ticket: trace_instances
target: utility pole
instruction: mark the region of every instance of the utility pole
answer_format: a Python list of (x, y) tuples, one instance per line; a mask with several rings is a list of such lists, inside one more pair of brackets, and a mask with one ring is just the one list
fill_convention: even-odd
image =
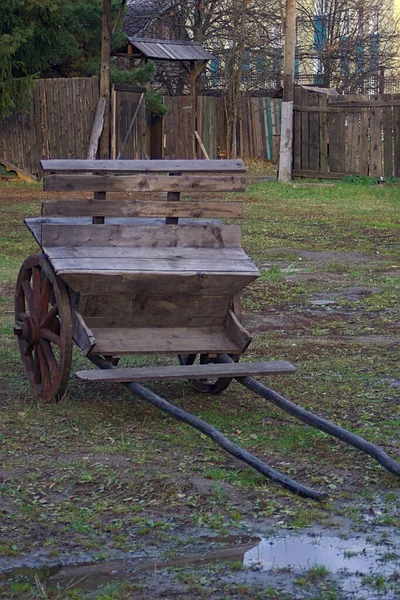
[(99, 155), (100, 159), (109, 159), (110, 155), (110, 65), (111, 43), (111, 0), (103, 0), (102, 31), (101, 67), (100, 74), (100, 97), (104, 97), (105, 102), (103, 131), (100, 140)]
[(293, 132), (294, 83), (294, 70), (295, 56), (296, 34), (296, 0), (286, 0), (286, 14), (284, 22), (284, 62), (283, 85), (283, 97), (281, 115), (281, 134), (279, 164), (279, 182), (288, 184), (291, 180), (292, 166)]

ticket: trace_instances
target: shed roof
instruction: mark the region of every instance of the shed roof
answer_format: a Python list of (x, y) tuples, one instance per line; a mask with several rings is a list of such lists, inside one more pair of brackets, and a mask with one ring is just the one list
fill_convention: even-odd
[(138, 50), (144, 54), (148, 58), (175, 61), (209, 60), (213, 57), (210, 53), (203, 49), (200, 43), (192, 41), (174, 40), (157, 39), (134, 37), (128, 37), (129, 42)]

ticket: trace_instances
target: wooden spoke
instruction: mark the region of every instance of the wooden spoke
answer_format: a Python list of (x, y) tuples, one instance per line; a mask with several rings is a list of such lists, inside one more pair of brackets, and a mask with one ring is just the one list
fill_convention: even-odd
[(52, 322), (54, 318), (58, 315), (58, 309), (57, 304), (54, 304), (50, 310), (45, 314), (42, 317), (40, 322), (40, 326), (44, 328), (48, 328), (48, 327)]
[(27, 376), (36, 397), (45, 402), (51, 402), (61, 398), (65, 390), (68, 380), (71, 366), (72, 354), (72, 324), (70, 303), (67, 289), (64, 283), (55, 274), (45, 256), (39, 254), (28, 257), (22, 265), (17, 282), (15, 298), (15, 315), (16, 323), (15, 332), (18, 337), (20, 352)]
[(23, 280), (21, 285), (23, 290), (27, 305), (28, 305), (29, 311), (31, 314), (34, 310), (33, 301), (33, 293), (29, 280), (25, 280), (24, 282)]
[(45, 357), (51, 374), (54, 378), (58, 376), (58, 368), (59, 368), (50, 343), (47, 340), (41, 339), (39, 343), (39, 346)]
[(39, 312), (40, 316), (41, 316), (46, 313), (49, 303), (51, 290), (51, 286), (49, 280), (45, 276), (42, 284), (42, 288), (40, 297)]
[(33, 358), (34, 369), (33, 374), (33, 383), (37, 385), (41, 383), (41, 372), (39, 358), (38, 353), (35, 351)]
[(34, 315), (38, 317), (40, 314), (40, 305), (41, 287), (42, 283), (41, 278), (41, 272), (39, 267), (32, 267), (32, 277), (33, 299), (33, 305), (34, 309), (33, 311)]
[(49, 329), (41, 328), (41, 336), (42, 338), (51, 342), (58, 346), (61, 346), (61, 337)]
[(47, 362), (46, 357), (41, 348), (39, 344), (37, 347), (37, 353), (39, 358), (41, 377), (42, 382), (43, 386), (43, 390), (46, 397), (48, 397), (51, 393), (51, 383), (49, 366)]

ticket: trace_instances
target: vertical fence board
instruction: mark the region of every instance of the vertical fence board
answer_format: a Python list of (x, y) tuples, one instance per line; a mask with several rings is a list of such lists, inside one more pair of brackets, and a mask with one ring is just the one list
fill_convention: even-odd
[(365, 108), (361, 110), (360, 127), (359, 155), (359, 174), (367, 176), (369, 175), (369, 109)]
[(357, 173), (357, 157), (358, 151), (359, 129), (359, 113), (347, 113), (347, 139), (348, 159), (346, 167), (346, 172), (353, 174)]
[[(301, 168), (305, 170), (309, 170), (309, 114), (306, 112), (301, 112), (301, 125), (302, 133), (301, 156)], [(308, 106), (309, 98), (309, 91), (301, 88), (302, 106)]]
[[(317, 171), (319, 170), (320, 164), (319, 158), (320, 153), (319, 124), (319, 116), (317, 112), (309, 112), (309, 166), (310, 170)], [(314, 93), (309, 93), (308, 105), (314, 107), (318, 106), (318, 94)]]
[(381, 128), (382, 116), (382, 109), (378, 107), (374, 107), (370, 109), (370, 175), (378, 177), (382, 175), (382, 132)]
[[(400, 177), (400, 106), (393, 106), (393, 126), (394, 138), (393, 142), (394, 144), (394, 148), (393, 169), (395, 177)], [(392, 97), (397, 100), (400, 100), (400, 94), (396, 94)]]
[[(320, 167), (322, 172), (328, 172), (328, 129), (327, 114), (323, 112), (320, 115), (320, 129), (319, 133), (320, 153)], [(321, 94), (319, 98), (319, 106), (323, 109), (327, 107), (327, 97), (328, 96)]]
[[(293, 165), (295, 170), (301, 170), (301, 157), (302, 139), (301, 135), (302, 131), (302, 113), (299, 111), (294, 111), (294, 128), (293, 151)], [(297, 87), (295, 89), (295, 99), (294, 101), (295, 105), (300, 106), (302, 105), (302, 97), (301, 88)]]
[(392, 98), (391, 94), (386, 94), (382, 97), (388, 102), (388, 106), (382, 109), (383, 129), (383, 158), (384, 168), (383, 172), (385, 177), (391, 177), (393, 174), (393, 118), (391, 102)]

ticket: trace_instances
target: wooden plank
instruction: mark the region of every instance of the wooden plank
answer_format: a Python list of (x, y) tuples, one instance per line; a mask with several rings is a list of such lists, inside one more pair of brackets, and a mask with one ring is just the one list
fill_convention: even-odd
[[(384, 174), (386, 178), (392, 177), (393, 173), (393, 121), (392, 106), (390, 105), (382, 108), (383, 130), (383, 152)], [(385, 94), (383, 97), (386, 101), (390, 101), (393, 97), (389, 94)]]
[(269, 375), (279, 373), (293, 373), (297, 370), (292, 364), (286, 361), (271, 361), (267, 362), (242, 363), (222, 364), (195, 365), (187, 366), (170, 366), (133, 368), (102, 370), (84, 370), (76, 372), (75, 376), (81, 380), (90, 381), (119, 382), (142, 381), (161, 381), (175, 379), (194, 379), (224, 377), (236, 377)]
[(347, 116), (347, 139), (348, 155), (347, 172), (354, 174), (357, 172), (357, 157), (359, 150), (359, 113), (348, 113)]
[[(302, 140), (301, 151), (301, 169), (309, 170), (309, 116), (305, 111), (301, 115), (301, 128), (302, 132), (301, 136)], [(307, 105), (309, 104), (308, 100), (309, 94), (308, 90), (301, 89), (301, 93), (302, 105)]]
[(82, 316), (78, 311), (72, 310), (71, 313), (72, 319), (73, 331), (72, 335), (73, 339), (78, 346), (86, 355), (90, 353), (94, 346), (96, 341), (94, 337), (92, 332), (86, 324)]
[[(91, 330), (97, 329), (134, 328), (162, 328), (166, 326), (166, 316), (134, 315), (121, 316), (117, 314), (107, 317), (100, 316), (92, 317), (84, 316), (87, 327)], [(175, 314), (168, 317), (168, 328), (193, 328), (216, 327), (222, 328), (224, 324), (224, 317), (216, 317), (212, 316), (206, 317), (192, 315), (184, 317)]]
[(382, 108), (371, 108), (370, 111), (370, 176), (379, 177), (382, 175), (382, 131), (381, 127), (382, 119)]
[[(319, 162), (320, 150), (320, 146), (319, 144), (320, 140), (319, 133), (320, 129), (319, 120), (319, 116), (317, 112), (313, 112), (309, 114), (309, 170), (319, 170), (320, 166)], [(319, 94), (315, 93), (309, 93), (309, 105), (318, 108), (318, 98)]]
[(369, 172), (369, 113), (368, 109), (362, 109), (360, 120), (360, 128), (359, 151), (359, 174), (362, 175), (368, 176)]
[(182, 294), (207, 296), (226, 295), (233, 295), (239, 292), (257, 278), (257, 272), (250, 275), (241, 273), (229, 274), (217, 274), (179, 273), (166, 272), (161, 274), (149, 272), (141, 274), (127, 272), (121, 273), (110, 271), (106, 277), (103, 273), (94, 273), (90, 272), (62, 274), (61, 278), (76, 292), (86, 295), (103, 295), (109, 293), (112, 288), (114, 294), (157, 295), (162, 295), (166, 297), (176, 295), (177, 291)]
[(171, 260), (188, 260), (197, 259), (213, 261), (219, 259), (237, 261), (248, 259), (248, 257), (242, 248), (221, 248), (215, 249), (211, 248), (175, 247), (162, 248), (142, 247), (131, 247), (127, 246), (115, 247), (111, 246), (105, 247), (82, 246), (66, 247), (46, 247), (46, 254), (50, 259), (65, 258), (128, 258), (132, 260), (148, 259), (150, 258), (154, 260), (167, 258)]
[(241, 349), (243, 353), (252, 341), (252, 337), (246, 329), (242, 325), (238, 320), (232, 310), (229, 310), (226, 317), (225, 326), (227, 331), (229, 335)]
[(344, 112), (337, 115), (336, 121), (337, 127), (337, 166), (338, 166), (337, 170), (340, 174), (340, 172), (346, 172), (346, 116)]
[(243, 204), (232, 202), (182, 202), (160, 201), (151, 202), (141, 201), (89, 200), (78, 201), (74, 200), (64, 201), (43, 202), (41, 215), (54, 217), (89, 216), (100, 214), (106, 217), (120, 216), (129, 217), (193, 217), (235, 218), (241, 218), (243, 213)]
[(208, 173), (244, 173), (246, 168), (242, 160), (238, 159), (227, 159), (223, 160), (124, 160), (45, 160), (41, 161), (41, 165), (44, 172), (65, 173), (85, 173), (93, 171), (101, 174), (112, 173), (126, 174), (133, 173), (199, 173), (203, 172)]
[(102, 273), (107, 274), (108, 270), (116, 273), (129, 272), (134, 272), (138, 274), (145, 274), (146, 272), (157, 273), (169, 272), (174, 273), (197, 273), (206, 275), (208, 273), (218, 273), (222, 274), (226, 273), (251, 274), (255, 273), (255, 268), (249, 258), (240, 261), (236, 260), (221, 260), (216, 261), (217, 256), (214, 255), (214, 261), (198, 259), (172, 260), (158, 258), (157, 260), (142, 258), (134, 261), (130, 258), (111, 258), (107, 257), (91, 258), (52, 258), (52, 265), (57, 274), (76, 272), (82, 273), (85, 272)]
[(234, 247), (241, 247), (240, 227), (235, 225), (194, 225), (135, 226), (121, 225), (77, 225), (73, 226), (61, 224), (42, 224), (42, 246), (77, 246), (81, 245), (94, 246), (128, 246), (135, 247), (139, 246), (162, 247), (209, 247), (213, 248)]
[(339, 114), (329, 114), (328, 117), (328, 124), (329, 146), (329, 153), (328, 157), (329, 167), (330, 172), (339, 172), (339, 168), (338, 155), (339, 151), (338, 134), (339, 124), (338, 122)]
[(157, 328), (135, 328), (131, 329), (123, 328), (105, 329), (99, 328), (92, 329), (96, 342), (92, 354), (121, 355), (127, 354), (194, 353), (223, 353), (236, 354), (241, 353), (241, 349), (229, 336), (223, 327), (213, 327), (195, 328), (179, 327), (171, 328), (167, 327)]
[[(319, 133), (320, 141), (320, 167), (321, 171), (326, 172), (328, 171), (328, 128), (327, 117), (325, 113), (320, 113), (319, 117), (320, 123), (320, 129)], [(327, 107), (327, 96), (323, 94), (319, 94), (319, 106), (322, 110)]]
[(343, 171), (342, 173), (329, 171), (327, 172), (320, 171), (302, 170), (294, 171), (293, 174), (294, 177), (305, 177), (321, 179), (332, 179), (339, 180), (344, 178), (347, 174)]
[(46, 175), (44, 182), (44, 191), (116, 191), (127, 192), (137, 191), (146, 192), (183, 192), (200, 193), (205, 192), (246, 191), (246, 177), (228, 176), (212, 177), (183, 175), (170, 177), (154, 175), (150, 176), (130, 175), (70, 175), (60, 174), (58, 175)]
[[(294, 112), (294, 122), (293, 155), (293, 169), (297, 170), (301, 169), (301, 153), (302, 149), (301, 132), (301, 116), (299, 112)], [(299, 105), (301, 102), (302, 95), (300, 87), (295, 87), (295, 103)]]
[(379, 97), (380, 96), (366, 100), (360, 99), (360, 96), (356, 96), (357, 99), (353, 101), (346, 100), (347, 96), (329, 96), (329, 102), (330, 106), (335, 107), (345, 112), (349, 109), (354, 109), (358, 110), (364, 108), (382, 108), (389, 105), (394, 106), (400, 106), (400, 97), (394, 97), (386, 99), (386, 100)]
[[(394, 148), (393, 169), (395, 177), (400, 177), (400, 106), (397, 105), (393, 107), (393, 144)], [(393, 95), (393, 100), (400, 99), (400, 95)]]
[(169, 296), (145, 295), (130, 294), (117, 296), (109, 292), (108, 294), (96, 295), (81, 295), (79, 299), (79, 311), (85, 319), (102, 317), (104, 318), (119, 317), (128, 319), (133, 316), (142, 318), (157, 317), (169, 318), (173, 316), (178, 316), (183, 319), (199, 316), (203, 318), (213, 317), (222, 319), (226, 316), (230, 302), (229, 296), (215, 295), (201, 297), (189, 294), (177, 294)]

